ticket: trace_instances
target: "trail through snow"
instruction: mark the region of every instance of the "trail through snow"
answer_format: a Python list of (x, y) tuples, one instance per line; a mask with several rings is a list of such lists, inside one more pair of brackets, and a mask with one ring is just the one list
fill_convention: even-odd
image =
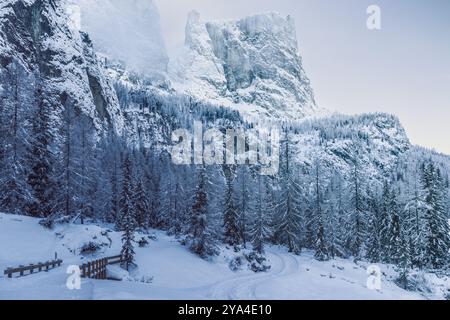
[(274, 266), (266, 273), (254, 274), (237, 277), (223, 281), (213, 286), (209, 295), (210, 298), (220, 300), (224, 299), (237, 300), (257, 300), (258, 296), (257, 291), (259, 286), (269, 281), (276, 278), (293, 274), (299, 271), (299, 263), (297, 259), (290, 254), (281, 255), (275, 252), (270, 252), (269, 257)]
[[(234, 272), (229, 269), (230, 253), (225, 251), (213, 261), (205, 261), (192, 254), (175, 239), (155, 230), (157, 240), (151, 241), (147, 248), (136, 247), (136, 261), (139, 267), (128, 275), (121, 282), (83, 279), (81, 290), (69, 290), (65, 284), (69, 276), (66, 272), (68, 266), (107, 256), (116, 255), (120, 250), (120, 234), (97, 226), (64, 225), (53, 231), (46, 230), (38, 225), (38, 220), (25, 217), (11, 216), (0, 214), (0, 268), (2, 268), (52, 259), (55, 249), (64, 261), (63, 266), (52, 271), (39, 273), (19, 278), (7, 279), (0, 274), (0, 299), (88, 300), (125, 299), (152, 300), (261, 300), (284, 299), (288, 300), (305, 299), (311, 300), (330, 299), (358, 300), (375, 299), (424, 299), (420, 294), (403, 290), (395, 285), (392, 280), (395, 274), (391, 266), (379, 265), (384, 273), (382, 290), (376, 291), (367, 289), (367, 264), (361, 263), (356, 264), (349, 260), (337, 259), (325, 262), (320, 262), (314, 259), (314, 253), (306, 251), (300, 257), (289, 253), (285, 248), (275, 246), (267, 247), (267, 257), (272, 269), (265, 273), (254, 273), (248, 270)], [(79, 253), (80, 246), (95, 240), (104, 245), (96, 256), (82, 257)], [(442, 278), (441, 285), (444, 291), (449, 281)], [(117, 273), (123, 272), (119, 267), (113, 267)], [(437, 294), (429, 297), (440, 298)]]

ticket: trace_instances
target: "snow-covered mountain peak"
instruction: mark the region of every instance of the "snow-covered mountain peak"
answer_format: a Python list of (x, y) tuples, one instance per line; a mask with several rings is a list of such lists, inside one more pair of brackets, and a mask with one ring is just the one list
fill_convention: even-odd
[(267, 34), (279, 37), (290, 46), (297, 49), (297, 39), (295, 21), (291, 16), (284, 17), (280, 14), (275, 12), (267, 12), (269, 13), (258, 14), (241, 19), (238, 23), (242, 29), (250, 36), (255, 36)]
[(79, 6), (81, 10), (81, 30), (88, 32), (93, 41), (96, 50), (106, 54), (115, 60), (121, 61), (126, 65), (127, 69), (149, 77), (161, 77), (167, 72), (168, 57), (161, 30), (159, 13), (157, 8), (152, 0), (68, 0), (72, 5)]
[(290, 17), (284, 17), (277, 13), (268, 13), (255, 15), (238, 20), (204, 22), (200, 19), (200, 14), (194, 11), (189, 14), (186, 29), (185, 47), (174, 55), (169, 66), (169, 73), (176, 89), (202, 99), (214, 101), (236, 109), (247, 114), (282, 119), (298, 119), (316, 114), (318, 110), (310, 83), (302, 65), (302, 60), (298, 52), (294, 20)]

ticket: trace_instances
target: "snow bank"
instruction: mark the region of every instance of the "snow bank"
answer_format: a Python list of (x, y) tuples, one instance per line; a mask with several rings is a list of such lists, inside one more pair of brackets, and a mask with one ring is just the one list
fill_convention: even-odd
[[(327, 262), (319, 262), (314, 259), (312, 253), (307, 252), (300, 256), (295, 256), (288, 253), (285, 248), (269, 247), (267, 251), (267, 258), (272, 267), (268, 272), (256, 274), (245, 269), (233, 272), (228, 265), (232, 256), (229, 250), (223, 250), (222, 254), (211, 262), (205, 261), (192, 254), (176, 240), (156, 230), (157, 240), (150, 240), (147, 248), (140, 248), (136, 245), (136, 260), (138, 268), (128, 273), (115, 266), (109, 267), (109, 275), (124, 281), (108, 281), (83, 279), (81, 290), (70, 291), (66, 286), (67, 277), (66, 270), (67, 266), (92, 259), (98, 255), (109, 256), (119, 254), (121, 245), (120, 234), (98, 226), (62, 225), (52, 231), (44, 229), (38, 224), (39, 220), (25, 217), (0, 214), (0, 269), (13, 265), (42, 261), (53, 257), (55, 250), (65, 262), (61, 268), (20, 278), (8, 279), (0, 276), (0, 299), (99, 299), (141, 299), (145, 300), (158, 299), (221, 299), (230, 300), (289, 299), (423, 299), (420, 294), (405, 291), (393, 284), (396, 274), (391, 266), (380, 265), (383, 272), (382, 289), (378, 291), (370, 290), (366, 287), (367, 279), (367, 264), (338, 259)], [(450, 282), (449, 277), (426, 275), (427, 281), (437, 289), (425, 295), (429, 298), (442, 299)], [(78, 254), (80, 246), (93, 240), (103, 243), (111, 243), (100, 253), (82, 256)]]

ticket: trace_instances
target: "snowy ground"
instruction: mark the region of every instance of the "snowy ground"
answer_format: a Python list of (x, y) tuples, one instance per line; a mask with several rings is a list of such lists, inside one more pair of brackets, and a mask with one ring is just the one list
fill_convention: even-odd
[[(446, 277), (437, 278), (433, 275), (427, 275), (427, 281), (432, 281), (434, 289), (425, 295), (402, 290), (391, 281), (395, 274), (389, 266), (380, 266), (384, 273), (381, 291), (376, 291), (367, 289), (367, 264), (356, 264), (347, 260), (335, 260), (327, 262), (317, 262), (310, 253), (305, 253), (300, 257), (289, 254), (284, 248), (270, 247), (267, 252), (272, 268), (269, 272), (260, 274), (244, 271), (232, 272), (228, 266), (229, 254), (223, 254), (212, 262), (202, 260), (191, 254), (174, 239), (161, 232), (154, 232), (158, 240), (150, 241), (149, 247), (136, 249), (139, 268), (130, 275), (126, 275), (124, 281), (83, 280), (81, 290), (69, 290), (66, 286), (67, 275), (66, 268), (70, 265), (89, 260), (80, 256), (79, 251), (83, 244), (91, 241), (103, 246), (100, 253), (88, 259), (116, 255), (120, 252), (120, 234), (95, 226), (66, 225), (49, 232), (38, 225), (38, 219), (0, 214), (0, 270), (3, 271), (6, 267), (39, 262), (53, 259), (55, 251), (64, 261), (63, 267), (50, 271), (18, 278), (10, 279), (0, 276), (0, 299), (146, 299), (173, 300), (212, 299), (237, 300), (248, 299), (252, 300), (265, 299), (384, 299), (441, 299), (445, 291), (449, 288), (450, 280)], [(114, 266), (109, 271), (120, 274), (119, 268)], [(148, 283), (151, 276), (153, 281)]]

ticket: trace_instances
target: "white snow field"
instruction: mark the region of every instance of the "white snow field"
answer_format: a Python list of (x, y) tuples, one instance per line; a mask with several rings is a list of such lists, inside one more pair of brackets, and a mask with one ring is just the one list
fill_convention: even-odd
[[(250, 271), (231, 271), (228, 265), (231, 254), (226, 250), (211, 262), (205, 261), (192, 254), (176, 240), (159, 231), (155, 231), (156, 240), (149, 240), (149, 245), (145, 248), (136, 248), (138, 269), (129, 274), (116, 266), (109, 267), (111, 274), (122, 274), (124, 281), (113, 281), (82, 279), (81, 290), (69, 290), (65, 284), (69, 275), (65, 273), (68, 266), (97, 258), (120, 254), (120, 234), (97, 226), (67, 225), (59, 226), (51, 231), (45, 229), (38, 224), (39, 220), (27, 217), (0, 214), (0, 299), (55, 300), (87, 300), (96, 299), (103, 300), (116, 299), (161, 300), (272, 300), (284, 299), (291, 300), (304, 299), (311, 300), (332, 299), (358, 300), (377, 299), (442, 299), (444, 291), (448, 289), (449, 279), (428, 275), (428, 279), (435, 279), (433, 285), (435, 289), (426, 295), (405, 291), (395, 285), (391, 280), (396, 274), (390, 266), (380, 265), (383, 272), (382, 290), (376, 291), (367, 289), (367, 264), (338, 259), (327, 262), (317, 262), (308, 251), (299, 257), (289, 254), (284, 248), (274, 247), (268, 248), (268, 257), (272, 266), (270, 272), (257, 274)], [(56, 251), (64, 261), (63, 266), (51, 271), (10, 279), (3, 276), (3, 269), (53, 259)], [(103, 247), (95, 256), (84, 258), (80, 255), (80, 248), (90, 241)], [(138, 239), (143, 235), (136, 235)]]

